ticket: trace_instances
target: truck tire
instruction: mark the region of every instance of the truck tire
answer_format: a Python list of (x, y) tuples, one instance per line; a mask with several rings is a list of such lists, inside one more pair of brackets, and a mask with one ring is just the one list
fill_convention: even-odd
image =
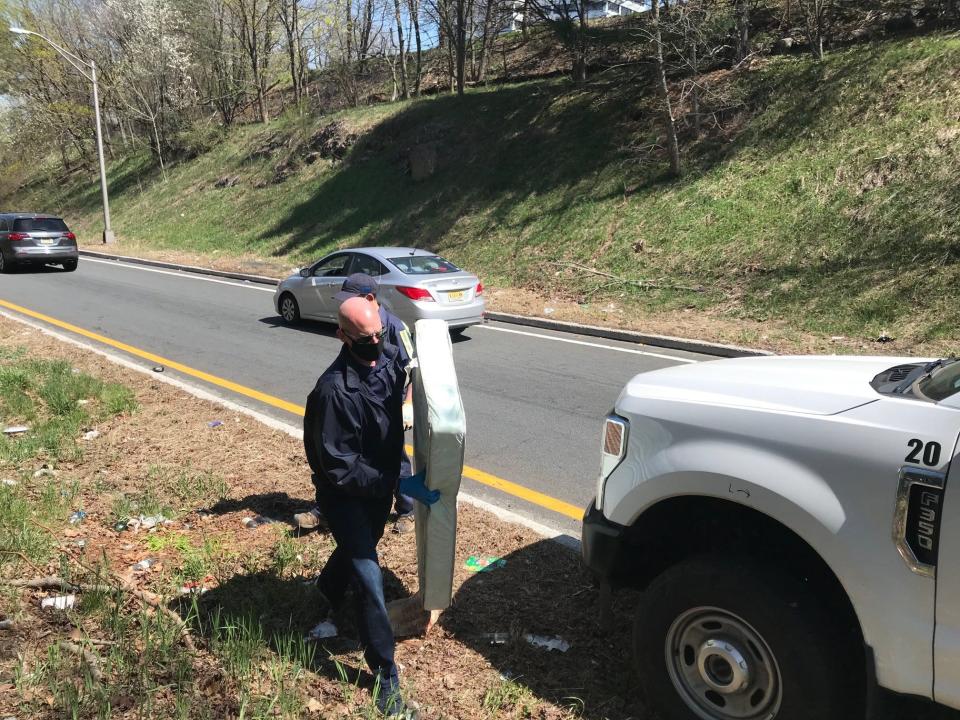
[(862, 716), (862, 674), (849, 628), (840, 627), (807, 584), (758, 562), (717, 557), (691, 558), (670, 568), (653, 581), (644, 594), (636, 617), (633, 641), (634, 658), (647, 703), (665, 720), (850, 720)]

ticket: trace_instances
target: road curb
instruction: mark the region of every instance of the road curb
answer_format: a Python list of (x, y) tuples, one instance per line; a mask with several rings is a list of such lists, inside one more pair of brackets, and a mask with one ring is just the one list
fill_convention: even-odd
[[(499, 312), (487, 311), (485, 315), (486, 319), (506, 323), (587, 336), (722, 357), (739, 357), (762, 356), (775, 354), (763, 350), (676, 337), (642, 333), (637, 331), (603, 327)], [(279, 279), (257, 275), (222, 271), (200, 267), (126, 256), (110, 253), (80, 249), (81, 255), (190, 273), (227, 278), (252, 283), (275, 286), (279, 284)]]
[(80, 249), (79, 254), (85, 256), (167, 269), (189, 273), (220, 277), (260, 284), (276, 286), (280, 282), (277, 278), (248, 274), (231, 272), (154, 260), (124, 256), (116, 254)]

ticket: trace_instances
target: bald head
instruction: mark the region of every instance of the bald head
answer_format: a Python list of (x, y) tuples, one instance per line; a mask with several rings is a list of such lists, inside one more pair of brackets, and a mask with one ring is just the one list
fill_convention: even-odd
[(350, 336), (361, 336), (370, 335), (377, 332), (382, 328), (377, 307), (363, 296), (348, 298), (340, 305), (338, 318), (341, 329), (345, 330)]

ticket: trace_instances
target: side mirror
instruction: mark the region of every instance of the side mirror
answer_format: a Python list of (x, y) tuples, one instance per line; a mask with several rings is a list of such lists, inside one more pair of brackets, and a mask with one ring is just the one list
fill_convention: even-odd
[(299, 274), (300, 276), (305, 278), (310, 276), (310, 268), (308, 267), (304, 267), (299, 270)]

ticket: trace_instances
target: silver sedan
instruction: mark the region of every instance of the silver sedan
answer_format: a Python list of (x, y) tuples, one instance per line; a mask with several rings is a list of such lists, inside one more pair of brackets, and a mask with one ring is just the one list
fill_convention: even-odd
[(274, 305), (278, 314), (288, 323), (295, 323), (302, 318), (336, 323), (339, 304), (334, 297), (347, 277), (354, 273), (364, 273), (377, 278), (380, 287), (378, 301), (412, 328), (416, 320), (433, 318), (444, 319), (453, 331), (458, 332), (469, 326), (482, 323), (484, 310), (483, 287), (477, 276), (462, 270), (436, 254), (415, 248), (379, 247), (337, 251), (300, 270), (280, 283), (274, 296)]

